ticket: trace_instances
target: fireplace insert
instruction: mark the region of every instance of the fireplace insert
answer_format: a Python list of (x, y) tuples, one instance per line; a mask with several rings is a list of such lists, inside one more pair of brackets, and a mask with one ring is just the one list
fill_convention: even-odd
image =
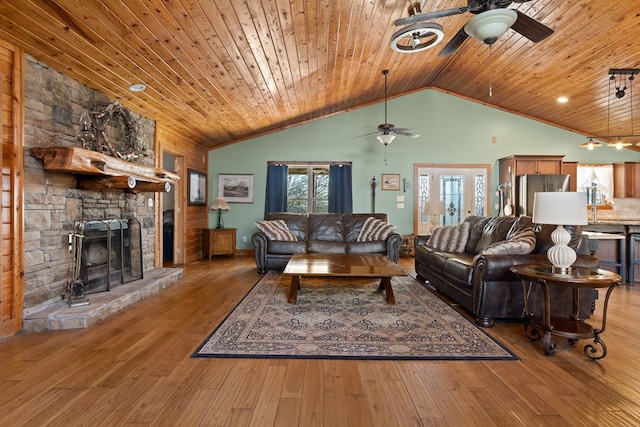
[(129, 219), (97, 220), (84, 222), (84, 234), (79, 272), (79, 278), (84, 284), (84, 293), (91, 293), (108, 291), (119, 285), (143, 278), (141, 228), (139, 221), (133, 218)]

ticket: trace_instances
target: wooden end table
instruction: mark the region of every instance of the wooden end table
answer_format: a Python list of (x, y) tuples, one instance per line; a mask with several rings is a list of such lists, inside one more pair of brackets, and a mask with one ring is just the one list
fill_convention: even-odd
[(307, 253), (303, 254), (294, 254), (285, 267), (283, 274), (291, 276), (291, 285), (288, 299), (289, 303), (295, 304), (297, 300), (297, 292), (300, 287), (300, 277), (372, 277), (381, 279), (378, 290), (386, 292), (386, 300), (388, 304), (396, 304), (390, 278), (396, 276), (405, 276), (406, 274), (398, 265), (383, 255), (375, 254), (330, 254)]
[[(567, 274), (554, 273), (551, 266), (530, 264), (511, 267), (511, 271), (517, 275), (522, 281), (525, 307), (525, 314), (529, 317), (529, 321), (525, 324), (525, 335), (535, 341), (543, 337), (543, 348), (546, 355), (553, 356), (556, 351), (553, 335), (565, 337), (572, 343), (579, 339), (586, 339), (593, 338), (593, 342), (584, 346), (584, 353), (593, 360), (604, 358), (607, 353), (607, 348), (600, 336), (605, 331), (607, 309), (609, 298), (613, 289), (622, 282), (621, 276), (615, 273), (600, 269), (591, 269), (575, 267)], [(593, 327), (580, 318), (579, 307), (579, 288), (608, 288), (604, 302), (601, 328)], [(549, 286), (569, 287), (573, 289), (573, 314), (568, 318), (553, 316), (550, 307)], [(542, 286), (543, 294), (543, 310), (542, 317), (530, 312), (528, 306), (527, 289), (533, 282)]]

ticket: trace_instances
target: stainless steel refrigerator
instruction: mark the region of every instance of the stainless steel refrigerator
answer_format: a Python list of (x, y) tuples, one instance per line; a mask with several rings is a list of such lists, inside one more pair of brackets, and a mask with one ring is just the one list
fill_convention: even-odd
[(529, 175), (521, 175), (516, 177), (516, 201), (517, 199), (516, 212), (517, 216), (523, 215), (532, 216), (533, 212), (533, 206), (534, 194), (538, 192), (569, 191), (570, 174), (531, 174)]

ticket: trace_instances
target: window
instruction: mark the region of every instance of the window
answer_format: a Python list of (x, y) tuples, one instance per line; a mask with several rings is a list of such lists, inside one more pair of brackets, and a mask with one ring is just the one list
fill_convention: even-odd
[(588, 205), (594, 204), (594, 199), (596, 205), (606, 205), (610, 204), (613, 198), (613, 165), (578, 165), (577, 170), (577, 191), (583, 191), (587, 192)]
[(297, 164), (295, 165), (289, 165), (287, 181), (287, 211), (295, 213), (328, 213), (329, 168), (329, 164), (317, 164), (301, 165)]

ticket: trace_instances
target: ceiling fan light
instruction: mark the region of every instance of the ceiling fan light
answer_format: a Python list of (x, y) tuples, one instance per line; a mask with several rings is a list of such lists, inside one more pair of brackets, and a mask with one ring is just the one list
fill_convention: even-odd
[(430, 48), (436, 45), (442, 41), (444, 37), (444, 31), (442, 26), (436, 23), (426, 22), (424, 23), (419, 23), (408, 26), (399, 30), (393, 34), (390, 45), (393, 50), (400, 53), (410, 53), (419, 52)]
[(387, 134), (383, 134), (378, 136), (377, 137), (377, 138), (382, 144), (386, 146), (390, 144), (395, 138), (395, 135)]
[(464, 30), (467, 34), (484, 43), (488, 44), (492, 44), (502, 36), (515, 22), (518, 15), (514, 10), (499, 8), (485, 11), (475, 16), (464, 26)]

